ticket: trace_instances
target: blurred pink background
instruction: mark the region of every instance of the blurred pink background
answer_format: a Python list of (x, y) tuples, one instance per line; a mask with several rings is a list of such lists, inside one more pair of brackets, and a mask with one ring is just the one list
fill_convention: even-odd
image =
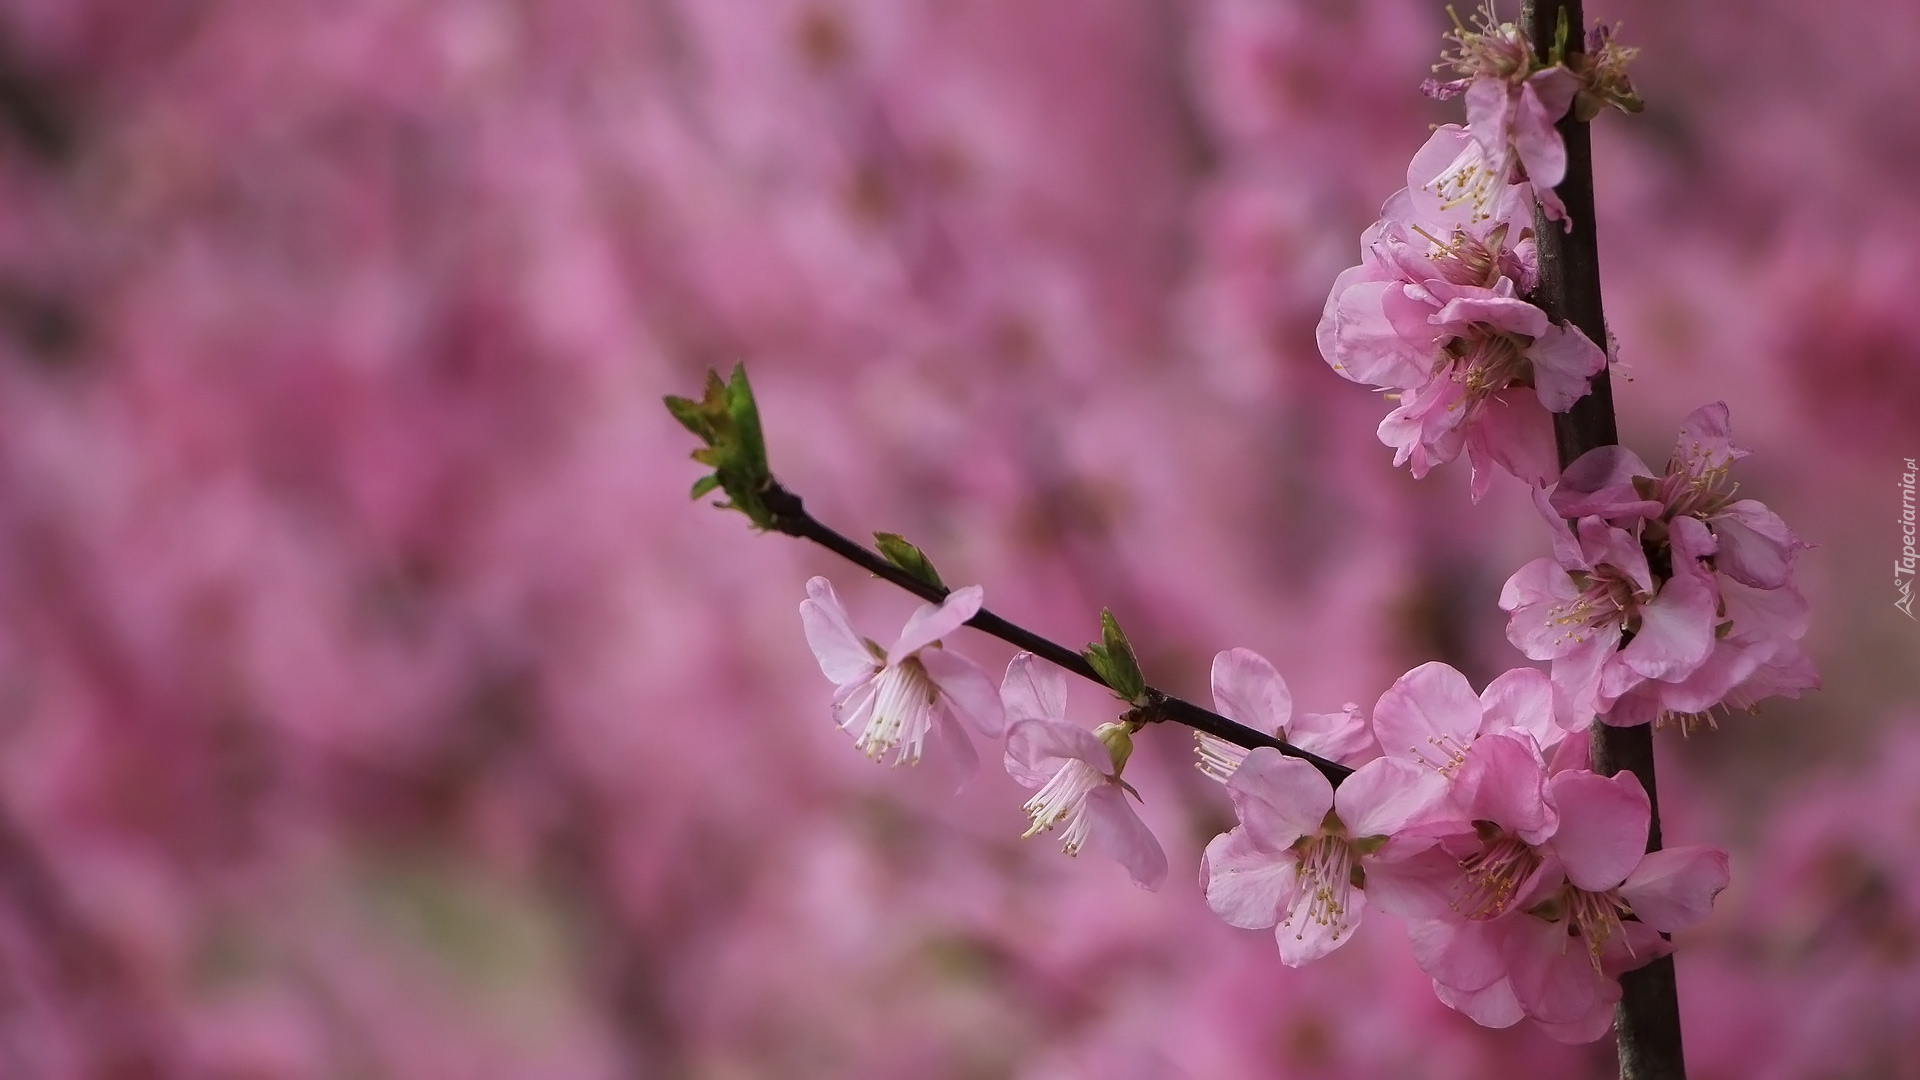
[[(1518, 483), (1470, 508), (1463, 462), (1416, 485), (1373, 437), (1384, 404), (1326, 368), (1311, 337), (1325, 292), (1444, 107), (1418, 96), (1446, 20), (1427, 0), (565, 0), (9, 1), (0, 5), (0, 1068), (3, 1078), (1010, 1078), (1610, 1076), (1613, 1049), (1480, 1029), (1436, 1002), (1389, 918), (1316, 967), (1284, 969), (1269, 935), (1226, 928), (1193, 882), (1198, 849), (1232, 817), (1177, 730), (1147, 732), (1128, 772), (1175, 867), (1160, 894), (1132, 889), (1120, 867), (1021, 839), (1023, 793), (992, 765), (958, 798), (916, 771), (872, 766), (835, 729), (795, 612), (809, 574), (830, 573), (866, 633), (890, 634), (912, 603), (821, 553), (685, 499), (698, 470), (660, 395), (695, 392), (705, 367), (749, 363), (778, 475), (843, 532), (902, 531), (1009, 617), (1077, 645), (1112, 606), (1159, 685), (1203, 699), (1211, 654), (1241, 644), (1271, 657), (1306, 711), (1371, 702), (1407, 667), (1441, 658), (1480, 682), (1523, 660), (1503, 641), (1498, 585), (1547, 541)], [(1825, 690), (1660, 746), (1668, 840), (1732, 848), (1736, 882), (1677, 958), (1694, 1078), (1920, 1077), (1920, 626), (1893, 608), (1902, 461), (1920, 454), (1919, 14), (1906, 2), (1616, 3), (1588, 12), (1624, 23), (1647, 113), (1596, 124), (1598, 210), (1623, 438), (1657, 466), (1689, 410), (1723, 398), (1750, 457), (1734, 476), (1817, 545), (1799, 561)], [(1011, 651), (973, 634), (952, 643), (997, 672)]]

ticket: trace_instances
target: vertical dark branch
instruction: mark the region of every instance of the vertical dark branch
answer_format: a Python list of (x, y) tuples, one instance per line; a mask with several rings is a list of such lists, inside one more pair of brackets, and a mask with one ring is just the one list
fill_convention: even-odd
[[(1531, 299), (1557, 321), (1569, 321), (1604, 349), (1608, 342), (1601, 300), (1589, 126), (1568, 115), (1557, 124), (1569, 156), (1566, 176), (1556, 190), (1573, 225), (1569, 231), (1535, 211), (1540, 281)], [(1622, 976), (1623, 999), (1616, 1008), (1615, 1028), (1621, 1080), (1685, 1080), (1675, 976), (1670, 957)], [(1648, 851), (1662, 846), (1650, 724), (1623, 729), (1596, 723), (1592, 733), (1593, 768), (1606, 776), (1629, 770), (1638, 777), (1653, 803)], [(1565, 414), (1554, 418), (1560, 464), (1563, 468), (1589, 449), (1618, 442), (1609, 373), (1604, 369), (1592, 380), (1592, 391)], [(1546, 56), (1563, 21), (1568, 30), (1568, 50), (1580, 50), (1585, 25), (1580, 0), (1525, 0), (1521, 21), (1537, 55)]]

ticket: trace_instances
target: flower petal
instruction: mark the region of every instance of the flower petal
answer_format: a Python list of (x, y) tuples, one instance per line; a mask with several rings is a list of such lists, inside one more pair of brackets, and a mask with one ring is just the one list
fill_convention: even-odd
[(983, 604), (982, 586), (972, 585), (954, 591), (939, 605), (927, 604), (916, 610), (904, 626), (899, 637), (887, 653), (887, 663), (895, 664), (956, 630), (979, 611)]
[(1239, 723), (1273, 735), (1279, 735), (1285, 730), (1291, 716), (1292, 697), (1285, 681), (1265, 658), (1245, 648), (1235, 648), (1217, 653), (1212, 665), (1211, 682), (1215, 706), (1221, 714)]
[(1658, 517), (1664, 509), (1659, 501), (1642, 499), (1632, 483), (1636, 477), (1652, 477), (1652, 471), (1632, 451), (1617, 445), (1607, 445), (1590, 450), (1566, 468), (1551, 495), (1551, 506), (1562, 516), (1573, 519), (1596, 515), (1617, 525), (1626, 519)]
[(1126, 868), (1135, 884), (1150, 891), (1156, 891), (1167, 877), (1168, 861), (1163, 848), (1127, 800), (1123, 790), (1116, 784), (1109, 783), (1091, 792), (1087, 798), (1087, 812), (1091, 819), (1088, 843)]
[(1568, 772), (1554, 776), (1548, 785), (1561, 822), (1552, 839), (1553, 848), (1565, 865), (1568, 880), (1579, 889), (1603, 893), (1620, 885), (1644, 857), (1651, 814), (1650, 802), (1636, 775), (1626, 771), (1608, 778), (1592, 772)]
[(1478, 735), (1482, 720), (1482, 704), (1465, 676), (1450, 666), (1440, 662), (1428, 662), (1404, 674), (1378, 699), (1373, 712), (1373, 731), (1385, 753), (1439, 769)]
[(1030, 719), (1065, 720), (1067, 691), (1065, 676), (1055, 665), (1039, 659), (1029, 652), (1021, 652), (1012, 658), (1001, 684), (1000, 695), (1008, 722)]
[(844, 685), (864, 675), (869, 675), (880, 666), (877, 659), (853, 629), (845, 610), (827, 578), (816, 576), (807, 583), (808, 599), (801, 602), (799, 609), (806, 638), (824, 674), (837, 685)]
[(1080, 760), (1107, 777), (1113, 774), (1112, 758), (1098, 738), (1091, 732), (1065, 721), (1045, 719), (1015, 720), (1007, 729), (1005, 760), (1006, 769), (1012, 778), (1029, 789), (1039, 788), (1051, 780), (1069, 761)]
[(1517, 733), (1487, 736), (1473, 745), (1455, 778), (1455, 797), (1468, 819), (1491, 821), (1531, 844), (1543, 843), (1557, 823), (1555, 810), (1546, 800), (1546, 763), (1527, 737)]
[[(1251, 842), (1268, 851), (1283, 851), (1301, 837), (1319, 832), (1328, 811), (1332, 808), (1336, 797), (1332, 785), (1316, 768), (1302, 760), (1286, 756), (1269, 746), (1252, 750), (1227, 783), (1228, 793)], [(1354, 780), (1350, 776), (1342, 789)]]
[[(1555, 659), (1578, 648), (1581, 639), (1569, 633), (1561, 621), (1559, 609), (1579, 597), (1579, 590), (1566, 570), (1553, 558), (1540, 558), (1527, 563), (1512, 575), (1504, 585), (1499, 600), (1499, 606), (1510, 613), (1506, 634), (1508, 641), (1530, 659), (1539, 660)], [(1383, 746), (1390, 745), (1382, 736)]]
[(1721, 468), (1747, 455), (1747, 451), (1733, 447), (1730, 426), (1730, 413), (1725, 401), (1708, 404), (1697, 409), (1684, 420), (1669, 468), (1670, 472), (1678, 471), (1695, 476)]
[(1711, 525), (1720, 545), (1715, 567), (1718, 571), (1746, 585), (1762, 589), (1774, 589), (1785, 585), (1791, 580), (1791, 563), (1796, 552), (1805, 546), (1779, 516), (1757, 500), (1741, 500), (1730, 505), (1712, 518)]
[(1599, 686), (1603, 671), (1615, 656), (1621, 631), (1619, 625), (1610, 623), (1594, 630), (1555, 659), (1550, 675), (1554, 696), (1555, 722), (1570, 732), (1581, 732), (1590, 727), (1595, 716), (1601, 711)]
[(1439, 984), (1463, 992), (1477, 991), (1505, 980), (1506, 968), (1502, 953), (1502, 943), (1511, 924), (1511, 920), (1469, 921), (1455, 918), (1412, 921), (1407, 928), (1412, 952), (1421, 969)]
[(1360, 924), (1366, 908), (1365, 896), (1360, 888), (1348, 888), (1336, 911), (1329, 912), (1315, 905), (1313, 893), (1304, 880), (1295, 892), (1285, 918), (1274, 930), (1282, 962), (1291, 967), (1298, 967), (1324, 956), (1346, 943)]
[(1298, 861), (1289, 851), (1271, 852), (1252, 843), (1243, 827), (1215, 837), (1208, 845), (1202, 859), (1202, 883), (1210, 909), (1231, 926), (1247, 929), (1260, 929), (1276, 925), (1297, 887)]
[(1428, 839), (1391, 840), (1375, 856), (1364, 858), (1366, 888), (1370, 904), (1388, 914), (1413, 919), (1440, 919), (1454, 916), (1452, 904), (1458, 891), (1462, 875), (1457, 860), (1441, 846)]
[(1578, 1024), (1591, 1016), (1595, 1008), (1619, 1000), (1619, 985), (1596, 969), (1583, 941), (1570, 937), (1564, 922), (1551, 922), (1527, 914), (1512, 919), (1501, 951), (1516, 998), (1530, 1017), (1548, 1024)]
[(1552, 416), (1541, 404), (1537, 394), (1523, 387), (1515, 387), (1493, 394), (1479, 411), (1466, 436), (1466, 450), (1474, 468), (1469, 490), (1471, 499), (1476, 504), (1491, 486), (1490, 465), (1496, 464), (1509, 474), (1537, 488), (1551, 483), (1559, 471)]
[(1573, 75), (1563, 67), (1556, 66), (1538, 73), (1522, 85), (1514, 110), (1513, 137), (1516, 151), (1536, 191), (1549, 192), (1560, 184), (1566, 174), (1567, 154), (1564, 141), (1555, 127), (1557, 116), (1565, 111), (1577, 86)]
[(1334, 793), (1334, 806), (1340, 820), (1353, 838), (1391, 835), (1422, 821), (1447, 796), (1446, 778), (1432, 769), (1403, 758), (1383, 757), (1367, 763), (1346, 778)]
[(1416, 387), (1426, 376), (1419, 360), (1431, 346), (1431, 340), (1408, 340), (1393, 316), (1420, 302), (1409, 299), (1406, 284), (1396, 281), (1363, 281), (1350, 284), (1330, 305), (1330, 325), (1320, 336), (1333, 347), (1324, 356), (1334, 371), (1354, 382), (1381, 387)]
[(1524, 1017), (1524, 1013), (1514, 995), (1509, 981), (1503, 978), (1492, 985), (1477, 991), (1460, 991), (1444, 985), (1436, 980), (1434, 986), (1436, 995), (1440, 1001), (1485, 1027), (1498, 1029), (1511, 1026)]
[(1005, 731), (1006, 719), (999, 691), (985, 671), (972, 661), (948, 649), (923, 649), (917, 658), (950, 710), (982, 736), (998, 739)]
[(1649, 852), (1620, 888), (1620, 895), (1629, 902), (1640, 921), (1657, 931), (1669, 933), (1687, 928), (1703, 920), (1710, 914), (1714, 897), (1728, 885), (1730, 878), (1728, 855), (1721, 849), (1695, 845)]
[(1611, 1031), (1614, 1020), (1614, 1003), (1603, 996), (1583, 1018), (1571, 1022), (1559, 1024), (1536, 1020), (1535, 1026), (1550, 1038), (1567, 1045), (1582, 1045), (1599, 1040)]
[(1666, 581), (1656, 599), (1641, 608), (1641, 622), (1633, 639), (1621, 651), (1620, 659), (1627, 668), (1648, 678), (1671, 682), (1685, 677), (1704, 662), (1715, 644), (1716, 600), (1711, 584), (1696, 574), (1682, 573)]
[(1565, 734), (1565, 729), (1553, 722), (1552, 687), (1548, 674), (1533, 668), (1514, 668), (1495, 678), (1479, 696), (1483, 711), (1481, 730), (1486, 734), (1508, 730), (1526, 733), (1542, 751), (1550, 750)]
[(1357, 705), (1349, 702), (1341, 711), (1333, 713), (1307, 713), (1296, 717), (1287, 725), (1287, 740), (1302, 750), (1342, 763), (1355, 763), (1364, 757), (1370, 757), (1375, 744), (1372, 731)]
[(1532, 362), (1536, 393), (1541, 403), (1549, 412), (1564, 413), (1589, 391), (1591, 377), (1605, 367), (1605, 354), (1579, 330), (1569, 325), (1553, 324), (1538, 336), (1525, 353)]
[(956, 792), (978, 772), (979, 756), (966, 732), (952, 716), (944, 713), (936, 717), (928, 736), (935, 752), (931, 756), (931, 768), (937, 784), (944, 786), (950, 784)]

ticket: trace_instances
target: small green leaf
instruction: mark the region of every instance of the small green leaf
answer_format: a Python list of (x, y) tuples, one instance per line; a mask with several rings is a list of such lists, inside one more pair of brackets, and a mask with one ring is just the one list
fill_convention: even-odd
[(702, 397), (698, 400), (670, 395), (663, 400), (669, 412), (706, 445), (692, 452), (693, 460), (711, 469), (713, 474), (694, 484), (695, 498), (719, 487), (729, 498), (714, 505), (743, 512), (758, 529), (774, 528), (775, 519), (762, 498), (773, 482), (767, 461), (758, 413), (743, 365), (736, 365), (730, 380), (724, 382), (716, 371), (708, 371)]
[(1096, 672), (1121, 699), (1136, 705), (1144, 700), (1146, 683), (1130, 645), (1110, 610), (1102, 610), (1102, 643), (1089, 645), (1083, 654)]
[(756, 403), (749, 384), (743, 363), (737, 363), (726, 391), (727, 411), (737, 432), (740, 447), (745, 460), (742, 464), (763, 474), (767, 471), (765, 446)]
[(711, 425), (703, 414), (699, 403), (687, 398), (671, 395), (664, 397), (665, 406), (676, 419), (693, 434), (705, 441), (711, 442), (714, 435)]
[(898, 534), (881, 532), (875, 532), (875, 546), (888, 561), (922, 582), (940, 589), (947, 588), (928, 558), (922, 551)]

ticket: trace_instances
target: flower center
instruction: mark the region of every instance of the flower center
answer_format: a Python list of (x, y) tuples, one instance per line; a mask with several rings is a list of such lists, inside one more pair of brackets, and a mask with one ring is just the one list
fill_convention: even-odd
[(1435, 70), (1450, 68), (1463, 77), (1489, 77), (1509, 82), (1524, 77), (1530, 72), (1533, 56), (1529, 41), (1515, 23), (1500, 23), (1489, 2), (1476, 14), (1471, 27), (1462, 24), (1450, 6), (1448, 12), (1454, 27), (1442, 37), (1448, 43)]
[(1063, 850), (1069, 855), (1076, 855), (1089, 832), (1090, 822), (1087, 812), (1087, 796), (1106, 781), (1106, 777), (1083, 761), (1076, 759), (1067, 762), (1022, 806), (1032, 823), (1023, 836), (1029, 837), (1050, 829), (1064, 818), (1069, 820), (1063, 837)]
[(1524, 353), (1531, 339), (1482, 327), (1473, 339), (1461, 339), (1465, 344), (1454, 378), (1463, 383), (1469, 396), (1483, 398), (1510, 386), (1527, 382), (1531, 376), (1531, 364)]
[(1468, 747), (1450, 734), (1428, 735), (1426, 742), (1435, 755), (1429, 758), (1427, 752), (1416, 746), (1408, 746), (1408, 751), (1415, 762), (1434, 770), (1444, 776), (1450, 776), (1464, 762)]
[(1474, 854), (1458, 862), (1468, 881), (1468, 889), (1450, 905), (1465, 917), (1474, 920), (1489, 920), (1503, 915), (1518, 889), (1540, 865), (1541, 859), (1531, 846), (1510, 834), (1503, 834)]
[(1596, 628), (1614, 625), (1625, 625), (1638, 608), (1638, 593), (1633, 583), (1609, 564), (1601, 564), (1590, 571), (1573, 575), (1577, 583), (1586, 578), (1580, 592), (1574, 599), (1552, 605), (1548, 610), (1548, 617), (1552, 624), (1568, 627), (1563, 636), (1576, 644), (1584, 641), (1588, 632)]
[(1296, 849), (1299, 853), (1299, 891), (1295, 903), (1306, 903), (1306, 920), (1331, 928), (1333, 940), (1338, 940), (1349, 927), (1348, 915), (1356, 870), (1352, 845), (1343, 834), (1323, 832), (1302, 842)]
[(1602, 965), (1602, 951), (1605, 944), (1621, 926), (1621, 916), (1631, 910), (1627, 902), (1612, 890), (1602, 893), (1589, 892), (1569, 885), (1567, 889), (1566, 904), (1570, 929), (1585, 940), (1594, 969), (1600, 972)]
[(916, 657), (910, 657), (897, 665), (889, 666), (877, 678), (873, 710), (854, 745), (876, 761), (891, 749), (900, 748), (893, 764), (915, 764), (922, 754), (925, 738), (931, 729), (938, 700), (938, 690)]
[(1251, 751), (1196, 730), (1195, 741), (1196, 767), (1204, 774), (1221, 783), (1226, 783)]
[(1491, 219), (1493, 209), (1504, 190), (1510, 169), (1504, 161), (1496, 166), (1488, 160), (1476, 142), (1470, 142), (1468, 148), (1442, 173), (1423, 186), (1439, 200), (1442, 209), (1450, 211), (1463, 206), (1472, 207), (1471, 219), (1476, 222)]
[(1731, 455), (1721, 456), (1717, 462), (1713, 453), (1696, 441), (1683, 448), (1678, 448), (1668, 464), (1667, 471), (1657, 482), (1657, 496), (1668, 508), (1671, 516), (1694, 516), (1704, 521), (1716, 516), (1732, 502), (1738, 486), (1727, 483), (1733, 459)]
[(1508, 225), (1503, 223), (1490, 232), (1484, 241), (1475, 238), (1463, 228), (1456, 227), (1450, 238), (1443, 240), (1414, 225), (1412, 231), (1429, 242), (1434, 248), (1426, 255), (1441, 278), (1455, 284), (1491, 288), (1505, 275), (1502, 258)]

